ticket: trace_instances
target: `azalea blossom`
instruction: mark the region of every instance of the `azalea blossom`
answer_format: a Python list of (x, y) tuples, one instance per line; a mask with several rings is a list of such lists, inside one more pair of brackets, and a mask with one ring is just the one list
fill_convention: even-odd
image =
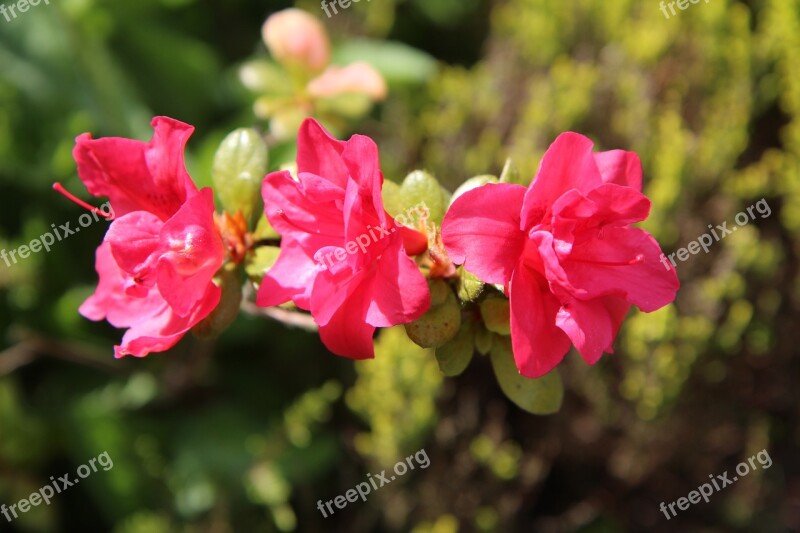
[(97, 289), (80, 307), (81, 314), (94, 321), (106, 319), (115, 327), (128, 329), (115, 351), (116, 358), (126, 355), (142, 356), (169, 349), (187, 332), (210, 313), (219, 303), (221, 290), (211, 281), (226, 256), (223, 242), (214, 221), (214, 204), (212, 191), (208, 188), (198, 191), (185, 169), (183, 153), (185, 144), (194, 128), (165, 116), (153, 119), (154, 136), (148, 143), (122, 138), (92, 139), (89, 133), (79, 136), (73, 154), (77, 163), (79, 176), (94, 196), (107, 196), (116, 216), (96, 254), (96, 268), (99, 278)]
[(592, 153), (593, 143), (582, 135), (569, 132), (560, 135), (545, 153), (536, 177), (529, 188), (511, 184), (488, 184), (466, 192), (453, 203), (443, 221), (442, 234), (447, 252), (455, 263), (461, 264), (484, 282), (503, 285), (510, 299), (512, 344), (515, 360), (520, 373), (531, 378), (542, 376), (558, 365), (573, 344), (587, 363), (595, 364), (604, 352), (613, 353), (612, 343), (631, 304), (646, 312), (654, 311), (673, 301), (679, 284), (675, 268), (665, 270), (660, 261), (661, 249), (651, 234), (630, 225), (647, 218), (651, 203), (641, 192), (641, 163), (635, 153), (618, 150)]
[[(376, 328), (403, 324), (419, 318), (430, 306), (430, 296), (426, 280), (404, 247), (402, 229), (384, 209), (381, 194), (383, 179), (380, 169), (377, 147), (370, 138), (358, 135), (345, 142), (334, 139), (314, 119), (307, 119), (301, 127), (298, 138), (297, 181), (286, 171), (270, 173), (264, 180), (263, 192), (266, 214), (270, 223), (282, 236), (280, 257), (264, 277), (257, 295), (257, 305), (272, 306), (292, 300), (299, 308), (310, 311), (319, 328), (322, 341), (332, 353), (357, 359), (374, 357), (373, 334)], [(358, 253), (344, 253), (346, 246), (371, 232), (381, 235)], [(338, 260), (325, 262), (332, 255)]]

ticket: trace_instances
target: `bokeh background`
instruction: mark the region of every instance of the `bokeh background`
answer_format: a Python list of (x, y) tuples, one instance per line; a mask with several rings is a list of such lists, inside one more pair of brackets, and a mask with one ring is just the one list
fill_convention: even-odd
[[(387, 179), (399, 180), (412, 169), (426, 168), (452, 190), (471, 175), (499, 173), (508, 155), (530, 179), (544, 150), (561, 130), (589, 135), (600, 149), (634, 149), (642, 158), (653, 213), (644, 225), (670, 253), (763, 198), (773, 211), (677, 267), (682, 286), (675, 304), (651, 314), (632, 312), (618, 337), (615, 354), (588, 368), (573, 351), (560, 369), (567, 389), (562, 411), (547, 418), (524, 413), (502, 396), (485, 357), (477, 356), (462, 377), (444, 379), (431, 353), (408, 344), (401, 328), (379, 335), (376, 360), (356, 363), (328, 354), (314, 334), (246, 314), (213, 343), (188, 337), (168, 354), (115, 361), (111, 352), (120, 332), (81, 318), (76, 309), (94, 286), (93, 252), (106, 230), (101, 222), (9, 268), (0, 262), (0, 503), (11, 504), (107, 450), (115, 463), (10, 524), (0, 516), (0, 531), (109, 531), (123, 533), (266, 531), (563, 532), (684, 531), (800, 531), (800, 350), (798, 346), (800, 279), (800, 3), (796, 0), (710, 0), (665, 19), (656, 0), (363, 0), (328, 20), (316, 0), (297, 0), (297, 5), (322, 18), (341, 57), (371, 59), (391, 81), (389, 99), (351, 129), (377, 139)], [(263, 126), (252, 113), (253, 95), (239, 81), (240, 64), (266, 54), (259, 35), (264, 18), (291, 2), (240, 0), (52, 0), (0, 25), (0, 248), (14, 249), (82, 212), (49, 189), (54, 180), (86, 198), (70, 155), (75, 136), (83, 132), (148, 139), (151, 116), (165, 114), (197, 126), (187, 157), (195, 180), (208, 184), (211, 158), (222, 137), (236, 126)], [(329, 500), (423, 447), (431, 463), (325, 519), (316, 508), (317, 500)], [(773, 462), (668, 521), (658, 509), (765, 448)], [(291, 157), (290, 153), (272, 157), (272, 167)]]

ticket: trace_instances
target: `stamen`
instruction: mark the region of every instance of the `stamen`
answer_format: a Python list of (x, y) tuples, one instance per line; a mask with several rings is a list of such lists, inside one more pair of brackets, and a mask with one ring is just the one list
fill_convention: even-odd
[(92, 212), (109, 220), (113, 219), (114, 215), (93, 206), (76, 197), (67, 191), (60, 183), (57, 182), (53, 184), (53, 189), (80, 206)]

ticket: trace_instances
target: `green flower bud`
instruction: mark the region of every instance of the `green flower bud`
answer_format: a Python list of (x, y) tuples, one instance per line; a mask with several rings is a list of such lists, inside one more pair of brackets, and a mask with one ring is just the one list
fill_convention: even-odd
[(450, 293), (450, 289), (447, 283), (440, 279), (429, 279), (428, 282), (431, 298), (431, 307), (436, 307), (444, 303)]
[(554, 370), (542, 377), (535, 379), (526, 378), (519, 373), (514, 360), (510, 338), (495, 336), (491, 354), (491, 360), (495, 375), (503, 392), (511, 401), (524, 410), (533, 414), (543, 415), (556, 413), (563, 403), (564, 389), (559, 374)]
[(494, 333), (507, 336), (511, 334), (510, 325), (510, 301), (499, 295), (489, 295), (480, 305), (480, 310), (486, 329)]
[(474, 189), (489, 183), (495, 183), (498, 181), (496, 176), (491, 175), (478, 175), (467, 180), (459, 186), (453, 194), (450, 203), (454, 202), (457, 198), (470, 190)]
[(409, 338), (418, 345), (424, 348), (437, 348), (443, 345), (457, 334), (461, 325), (461, 308), (454, 294), (449, 290), (446, 300), (440, 305), (433, 307), (419, 319), (405, 325), (406, 332)]
[(240, 210), (247, 221), (250, 221), (259, 202), (262, 182), (267, 170), (268, 158), (268, 148), (258, 132), (252, 129), (242, 128), (232, 132), (224, 139), (216, 153), (213, 161), (212, 176), (214, 187), (224, 209), (233, 214)]
[(396, 215), (404, 214), (410, 225), (415, 225), (427, 212), (427, 221), (440, 225), (449, 204), (449, 194), (429, 172), (417, 170), (407, 175), (400, 187), (400, 198), (401, 212)]

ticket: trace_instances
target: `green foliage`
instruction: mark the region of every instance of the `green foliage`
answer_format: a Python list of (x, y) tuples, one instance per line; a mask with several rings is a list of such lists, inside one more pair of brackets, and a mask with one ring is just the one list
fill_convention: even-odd
[(391, 465), (399, 458), (417, 451), (436, 420), (435, 401), (442, 383), (442, 377), (439, 372), (432, 351), (422, 348), (409, 341), (402, 327), (394, 327), (382, 331), (377, 339), (375, 349), (376, 359), (356, 363), (357, 378), (355, 384), (347, 393), (347, 405), (369, 425), (369, 431), (357, 435), (354, 442), (357, 450), (378, 464)]
[(521, 375), (516, 366), (511, 346), (511, 340), (507, 337), (495, 336), (492, 346), (490, 356), (495, 375), (500, 386), (506, 396), (519, 407), (533, 414), (542, 415), (557, 413), (563, 401), (564, 389), (562, 382), (557, 370), (553, 370), (544, 376), (534, 379), (527, 378)]

